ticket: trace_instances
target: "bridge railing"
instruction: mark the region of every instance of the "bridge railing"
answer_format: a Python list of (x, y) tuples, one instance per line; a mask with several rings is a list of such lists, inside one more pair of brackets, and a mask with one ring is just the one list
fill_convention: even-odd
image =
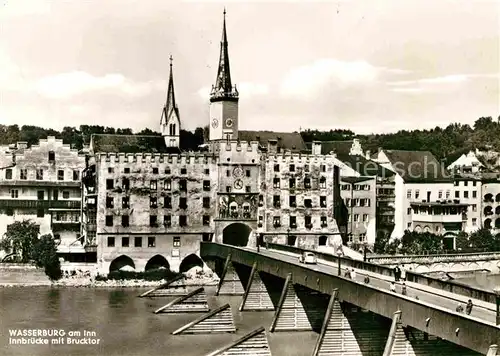
[[(496, 302), (496, 295), (494, 292), (474, 287), (454, 281), (444, 281), (439, 279), (413, 272), (407, 270), (407, 279), (408, 281), (443, 290), (456, 294), (495, 304)], [(364, 270), (383, 275), (390, 276), (394, 276), (393, 269), (389, 267), (369, 262), (366, 262), (344, 257), (340, 257), (342, 267), (351, 267)], [(305, 251), (315, 253), (318, 258), (330, 262), (338, 263), (338, 256), (322, 252), (285, 245), (269, 243), (268, 248), (276, 250), (300, 254)]]

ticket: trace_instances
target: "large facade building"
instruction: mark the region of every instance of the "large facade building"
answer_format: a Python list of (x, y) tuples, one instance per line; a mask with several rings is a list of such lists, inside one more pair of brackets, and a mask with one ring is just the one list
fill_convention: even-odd
[(85, 253), (80, 235), (81, 185), (81, 173), (85, 166), (85, 156), (54, 137), (40, 140), (38, 145), (34, 145), (28, 148), (26, 142), (22, 142), (9, 146), (0, 147), (0, 238), (4, 236), (10, 226), (16, 221), (30, 220), (39, 226), (40, 235), (51, 234), (56, 238), (59, 253), (74, 260), (84, 261), (89, 260)]
[(239, 130), (238, 93), (231, 80), (225, 18), (217, 77), (210, 96), (209, 139), (204, 152), (181, 152), (179, 145), (180, 128), (182, 123), (175, 99), (172, 68), (170, 74), (167, 97), (161, 120), (162, 137), (140, 136), (94, 135), (91, 140), (89, 161), (83, 176), (83, 231), (88, 251), (97, 251), (98, 267), (103, 273), (128, 265), (140, 270), (161, 266), (183, 271), (194, 265), (203, 265), (198, 256), (201, 241), (213, 241), (245, 246), (255, 246), (260, 233), (267, 241), (311, 248), (331, 245), (341, 237), (334, 216), (335, 207), (339, 202), (339, 170), (334, 156), (308, 151), (299, 133)]

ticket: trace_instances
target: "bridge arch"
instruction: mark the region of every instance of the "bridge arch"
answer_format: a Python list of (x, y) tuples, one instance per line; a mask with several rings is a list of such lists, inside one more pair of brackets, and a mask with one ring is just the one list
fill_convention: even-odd
[(190, 269), (194, 267), (198, 267), (203, 268), (204, 264), (200, 257), (195, 254), (191, 254), (187, 256), (186, 256), (182, 261), (179, 268), (179, 272), (181, 273), (189, 271)]
[(223, 243), (236, 246), (247, 246), (248, 244), (250, 234), (252, 230), (248, 225), (241, 223), (232, 223), (224, 228), (223, 233)]
[(145, 271), (157, 269), (162, 268), (162, 267), (169, 270), (170, 266), (168, 261), (164, 256), (157, 254), (149, 259), (145, 267)]
[(117, 271), (126, 266), (129, 266), (135, 269), (135, 264), (133, 260), (128, 256), (124, 255), (121, 255), (113, 260), (110, 265), (109, 270), (109, 272)]

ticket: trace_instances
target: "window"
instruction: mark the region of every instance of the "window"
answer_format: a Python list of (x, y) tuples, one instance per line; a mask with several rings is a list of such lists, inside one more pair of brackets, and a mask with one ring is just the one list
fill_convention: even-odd
[(203, 197), (203, 208), (210, 208), (210, 197)]
[(19, 191), (17, 189), (13, 189), (12, 191), (11, 189), (11, 198), (18, 198), (19, 195)]
[(73, 170), (73, 181), (77, 181), (80, 180), (80, 172), (77, 170)]
[(411, 215), (412, 209), (411, 208), (407, 208), (407, 215)]
[(10, 180), (12, 179), (13, 175), (12, 169), (8, 168), (10, 169), (6, 169), (5, 175), (5, 179)]
[(183, 197), (182, 196), (179, 200), (179, 205), (180, 209), (186, 209), (187, 207), (187, 198)]
[(366, 237), (366, 233), (360, 233), (359, 236), (359, 241), (362, 242), (364, 241)]
[(290, 226), (291, 228), (295, 228), (297, 227), (296, 222), (296, 217), (294, 216), (290, 216)]
[(122, 237), (122, 247), (129, 247), (129, 237)]
[(150, 208), (155, 209), (158, 207), (157, 201), (157, 197), (150, 197)]
[(155, 237), (148, 237), (148, 247), (155, 247), (156, 245), (156, 241)]
[(187, 216), (185, 215), (180, 215), (179, 218), (179, 225), (182, 227), (187, 226)]
[(226, 186), (226, 192), (229, 193), (231, 192), (231, 186)]
[(288, 235), (287, 238), (287, 245), (291, 246), (295, 246), (297, 237), (293, 235)]
[(37, 192), (37, 199), (40, 200), (44, 200), (45, 191), (41, 190), (40, 190), (38, 191)]
[(37, 169), (36, 172), (36, 180), (43, 180), (43, 177), (44, 173), (43, 169)]
[(182, 191), (187, 191), (187, 181), (185, 179), (181, 179), (179, 182), (179, 190)]
[(368, 220), (368, 214), (363, 214), (363, 222), (367, 222)]
[(472, 191), (472, 198), (477, 198), (477, 191)]
[(156, 180), (152, 180), (150, 183), (150, 189), (153, 190), (157, 190), (157, 182)]
[(472, 218), (472, 225), (475, 226), (477, 225), (477, 218)]
[(182, 175), (187, 174), (187, 169), (185, 168), (181, 168), (181, 174), (184, 174)]
[(157, 216), (155, 215), (150, 215), (149, 219), (149, 223), (150, 227), (157, 227)]
[(210, 191), (210, 181), (208, 180), (204, 180), (203, 183), (203, 190), (206, 191)]
[(106, 182), (106, 189), (110, 190), (114, 188), (114, 180), (112, 179), (107, 179)]
[(172, 208), (172, 200), (170, 196), (166, 196), (165, 198), (164, 196), (164, 208), (168, 208), (168, 209)]
[(295, 188), (295, 180), (294, 178), (290, 178), (289, 181), (289, 188), (291, 189)]
[(127, 197), (122, 197), (122, 208), (124, 209), (128, 209), (130, 205), (129, 202), (130, 204), (130, 197), (126, 196)]
[(280, 208), (280, 197), (279, 195), (275, 195), (274, 197), (273, 195), (273, 206), (276, 208)]
[(212, 234), (208, 233), (203, 233), (202, 236), (202, 241), (208, 242), (211, 241), (210, 236)]
[(411, 199), (412, 197), (412, 191), (411, 190), (407, 190), (407, 199)]
[(250, 193), (251, 191), (251, 186), (246, 186), (245, 188), (245, 192)]
[(468, 186), (468, 181), (464, 181), (464, 186)]
[(326, 179), (325, 177), (321, 177), (320, 180), (320, 189), (325, 189), (326, 187)]
[(20, 172), (20, 179), (23, 180), (27, 180), (27, 169), (21, 169)]
[(312, 220), (311, 216), (306, 215), (304, 218), (305, 218), (305, 227), (307, 228), (311, 228), (312, 226)]
[(63, 191), (63, 199), (69, 199), (70, 197), (70, 192), (68, 191)]
[(130, 168), (126, 167), (128, 168), (124, 168), (124, 172), (125, 174), (129, 174), (130, 172)]
[(292, 207), (296, 207), (296, 196), (289, 196), (289, 206)]
[(477, 206), (478, 205), (474, 204), (472, 206), (472, 211), (475, 212), (477, 211)]
[(246, 169), (246, 177), (251, 177), (251, 173), (250, 169)]
[(210, 172), (209, 169), (204, 169), (204, 171), (205, 175), (209, 175)]
[(121, 223), (122, 227), (129, 227), (129, 216), (127, 215), (123, 215), (121, 218)]
[(230, 170), (226, 170), (226, 176), (229, 177), (231, 176)]
[(159, 173), (159, 169), (156, 167), (152, 168), (153, 175), (154, 174), (158, 174)]
[(106, 208), (114, 208), (114, 198), (112, 197), (106, 197)]
[(304, 207), (308, 208), (312, 208), (312, 199), (304, 199)]
[(180, 247), (181, 245), (180, 237), (173, 237), (173, 247)]
[(164, 185), (164, 190), (169, 191), (171, 190), (171, 181), (172, 180), (169, 179), (165, 180)]
[(464, 193), (464, 198), (469, 198), (469, 192), (467, 191), (462, 192)]
[(280, 188), (280, 178), (274, 178), (273, 181), (273, 187), (276, 188)]
[(169, 168), (165, 168), (165, 174), (171, 174), (171, 169)]
[(410, 222), (408, 223), (407, 224), (407, 228), (411, 228), (412, 223)]
[(326, 165), (322, 165), (320, 166), (321, 172), (326, 172)]
[(124, 190), (129, 190), (130, 188), (130, 180), (127, 178), (123, 178), (122, 181), (122, 185)]
[(455, 191), (455, 198), (460, 198), (460, 192), (459, 191)]
[(107, 215), (105, 218), (105, 225), (109, 227), (113, 226), (113, 215)]
[(418, 199), (419, 197), (419, 190), (416, 190), (415, 193), (415, 199)]
[(290, 164), (289, 168), (290, 172), (294, 172), (295, 170), (295, 165), (294, 164)]
[(309, 172), (310, 168), (308, 164), (304, 165), (304, 172)]
[(41, 209), (37, 209), (37, 217), (39, 217), (43, 218), (45, 214), (43, 213), (45, 213), (43, 208)]
[(311, 187), (311, 182), (310, 178), (304, 178), (304, 188), (306, 189), (310, 189)]
[(50, 162), (54, 162), (55, 160), (55, 152), (53, 151), (49, 151), (48, 154), (48, 161)]
[(450, 198), (450, 194), (451, 194), (450, 190), (447, 190), (446, 193), (446, 199), (449, 199)]
[(273, 226), (276, 227), (280, 227), (281, 225), (280, 221), (280, 217), (279, 216), (275, 216), (274, 218), (273, 216)]
[(476, 186), (476, 181), (473, 181), (472, 184), (472, 186)]
[(322, 208), (326, 208), (327, 206), (326, 200), (326, 196), (320, 196), (320, 207)]
[(208, 215), (204, 215), (203, 218), (203, 225), (206, 226), (210, 225), (210, 216)]
[(134, 240), (134, 247), (142, 247), (142, 237), (135, 237)]
[(325, 216), (321, 216), (320, 220), (321, 224), (321, 227), (327, 227), (327, 217)]
[(112, 167), (108, 167), (108, 172), (109, 174), (114, 173), (114, 168)]
[(438, 199), (441, 199), (443, 194), (443, 191), (441, 190), (439, 190), (438, 195)]
[(275, 164), (274, 167), (274, 172), (279, 172), (280, 170), (280, 165), (279, 164)]
[(454, 186), (458, 186), (459, 184), (459, 182), (458, 181), (454, 181)]
[(354, 218), (353, 221), (355, 222), (359, 222), (359, 214), (354, 214), (353, 217)]
[(113, 237), (108, 237), (107, 240), (107, 246), (110, 247), (115, 247), (115, 238)]
[(171, 215), (164, 215), (164, 221), (163, 223), (165, 227), (170, 227), (171, 225)]

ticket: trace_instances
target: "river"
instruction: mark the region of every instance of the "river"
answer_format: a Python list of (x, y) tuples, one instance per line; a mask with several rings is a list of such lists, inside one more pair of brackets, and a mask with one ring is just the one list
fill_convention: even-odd
[[(209, 305), (212, 309), (227, 303), (231, 305), (237, 330), (236, 334), (184, 335), (172, 336), (171, 332), (193, 320), (202, 314), (154, 314), (153, 311), (175, 298), (140, 298), (136, 296), (147, 289), (117, 289), (33, 287), (0, 288), (0, 355), (5, 356), (88, 356), (96, 355), (117, 356), (155, 356), (160, 355), (177, 356), (201, 356), (213, 351), (237, 339), (260, 326), (269, 327), (274, 312), (239, 312), (238, 308), (241, 300), (239, 296), (214, 296), (214, 287), (206, 287)], [(67, 335), (71, 331), (96, 333), (91, 339), (99, 339), (99, 345), (17, 345), (9, 344), (9, 332), (18, 329), (62, 329)], [(302, 356), (312, 353), (317, 336), (315, 332), (279, 332), (267, 334), (273, 356)]]

